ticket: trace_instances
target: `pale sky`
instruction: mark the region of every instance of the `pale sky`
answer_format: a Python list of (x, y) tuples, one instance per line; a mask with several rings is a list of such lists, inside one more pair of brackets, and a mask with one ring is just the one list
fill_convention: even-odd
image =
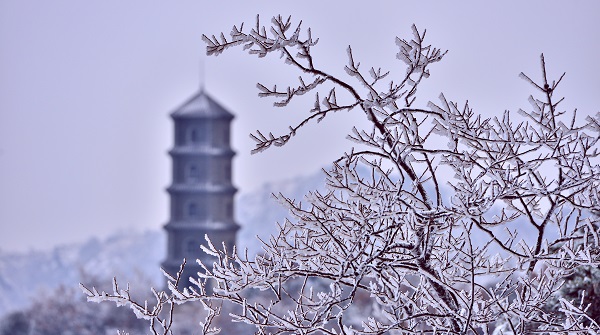
[(241, 191), (249, 191), (266, 182), (312, 173), (349, 149), (352, 144), (343, 138), (353, 123), (364, 121), (360, 113), (336, 115), (299, 133), (287, 146), (250, 156), (253, 145), (247, 134), (257, 129), (279, 133), (307, 114), (313, 96), (287, 110), (274, 110), (271, 100), (257, 98), (256, 81), (271, 85), (296, 84), (299, 73), (291, 70), (277, 57), (258, 59), (237, 49), (218, 57), (205, 58), (201, 34), (228, 33), (234, 24), (253, 25), (257, 13), (265, 22), (278, 13), (304, 22), (321, 41), (314, 51), (317, 66), (343, 77), (347, 45), (352, 44), (356, 59), (366, 68), (383, 66), (399, 79), (405, 70), (396, 58), (395, 36), (409, 37), (411, 24), (427, 30), (428, 42), (449, 52), (444, 61), (431, 67), (432, 76), (421, 88), (416, 105), (424, 106), (443, 92), (447, 98), (463, 103), (467, 98), (476, 111), (488, 115), (529, 107), (527, 100), (532, 88), (517, 76), (522, 70), (534, 78), (540, 78), (539, 54), (544, 52), (551, 76), (568, 72), (558, 93), (565, 95), (564, 109), (577, 108), (581, 116), (599, 112), (600, 66), (598, 61), (600, 34), (600, 1), (341, 1), (216, 1), (182, 0), (173, 1), (121, 0), (0, 0), (0, 251), (23, 251), (82, 241), (92, 236), (104, 237), (118, 230), (158, 229), (168, 221), (168, 199), (165, 190), (171, 180), (168, 150), (172, 145), (172, 123), (167, 115), (204, 85), (209, 93), (237, 116), (233, 124), (233, 147), (238, 153), (234, 162), (234, 182)]

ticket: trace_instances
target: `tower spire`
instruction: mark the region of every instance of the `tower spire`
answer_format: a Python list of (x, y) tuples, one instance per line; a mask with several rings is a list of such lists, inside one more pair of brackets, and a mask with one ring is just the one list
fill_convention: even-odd
[(205, 55), (202, 54), (199, 61), (199, 86), (200, 92), (204, 92), (205, 80)]

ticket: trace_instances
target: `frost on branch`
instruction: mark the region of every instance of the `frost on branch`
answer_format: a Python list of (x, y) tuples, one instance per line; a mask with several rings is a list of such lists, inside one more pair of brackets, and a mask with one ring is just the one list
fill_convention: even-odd
[[(309, 193), (302, 203), (281, 194), (275, 196), (290, 212), (293, 218), (280, 224), (279, 234), (264, 242), (264, 254), (250, 256), (211, 247), (205, 250), (218, 258), (197, 276), (195, 286), (178, 292), (175, 278), (171, 278), (170, 293), (158, 292), (156, 309), (141, 308), (116, 289), (113, 295), (86, 290), (90, 300), (109, 300), (128, 305), (156, 324), (166, 323), (153, 310), (195, 301), (208, 311), (202, 332), (210, 333), (211, 317), (221, 312), (219, 303), (234, 305), (233, 321), (253, 325), (258, 334), (343, 334), (423, 333), (442, 334), (481, 334), (504, 333), (586, 334), (599, 332), (598, 320), (588, 314), (591, 302), (583, 294), (575, 301), (559, 296), (566, 279), (584, 267), (600, 266), (599, 208), (599, 115), (583, 119), (558, 108), (562, 100), (555, 97), (560, 81), (549, 82), (543, 57), (541, 82), (522, 74), (536, 92), (530, 97), (531, 109), (487, 118), (444, 97), (421, 108), (412, 107), (419, 83), (430, 76), (429, 66), (441, 60), (445, 53), (424, 43), (425, 34), (414, 28), (412, 40), (397, 39), (398, 57), (406, 67), (406, 73), (394, 82), (389, 71), (373, 68), (362, 71), (349, 46), (345, 77), (338, 77), (315, 65), (310, 49), (317, 44), (310, 31), (277, 16), (268, 28), (257, 23), (250, 33), (234, 26), (229, 38), (204, 37), (208, 54), (217, 54), (239, 45), (262, 58), (273, 51), (299, 72), (299, 81), (286, 87), (258, 84), (259, 96), (275, 99), (275, 106), (284, 107), (293, 99), (313, 91), (316, 100), (308, 106), (306, 118), (282, 136), (258, 131), (250, 136), (257, 142), (254, 153), (287, 143), (304, 125), (338, 111), (363, 113), (370, 127), (352, 129), (348, 137), (356, 145), (325, 170), (327, 191)], [(555, 301), (556, 311), (549, 307), (549, 301)]]

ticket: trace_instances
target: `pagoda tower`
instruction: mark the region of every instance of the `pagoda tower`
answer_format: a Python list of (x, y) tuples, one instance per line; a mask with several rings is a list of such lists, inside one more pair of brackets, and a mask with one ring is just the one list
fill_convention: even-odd
[(239, 225), (235, 222), (233, 213), (234, 197), (237, 190), (232, 184), (232, 160), (234, 153), (230, 147), (230, 124), (234, 116), (201, 90), (171, 114), (174, 124), (174, 148), (168, 152), (172, 159), (172, 184), (167, 188), (170, 198), (170, 220), (164, 227), (168, 235), (167, 257), (162, 264), (165, 271), (174, 276), (185, 258), (187, 262), (178, 288), (191, 286), (189, 279), (202, 269), (195, 260), (199, 259), (209, 267), (215, 259), (201, 251), (200, 244), (206, 245), (205, 234), (209, 236), (213, 244), (219, 249), (224, 242), (230, 250), (234, 246)]

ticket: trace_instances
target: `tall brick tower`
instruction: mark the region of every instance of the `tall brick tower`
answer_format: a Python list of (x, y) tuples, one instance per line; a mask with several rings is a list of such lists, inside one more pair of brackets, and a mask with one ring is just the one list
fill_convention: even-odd
[(164, 227), (168, 235), (167, 257), (161, 266), (171, 275), (176, 275), (184, 257), (187, 262), (179, 287), (186, 287), (191, 285), (188, 277), (193, 276), (202, 268), (197, 264), (196, 259), (200, 259), (209, 266), (215, 260), (200, 250), (200, 244), (206, 244), (204, 236), (208, 235), (215, 246), (220, 247), (223, 241), (230, 249), (234, 244), (239, 226), (235, 221), (233, 213), (234, 197), (237, 190), (232, 184), (231, 176), (233, 152), (230, 146), (230, 124), (234, 116), (201, 90), (171, 114), (175, 129), (174, 147), (169, 153), (172, 159), (172, 183), (167, 190), (170, 196), (170, 220)]

